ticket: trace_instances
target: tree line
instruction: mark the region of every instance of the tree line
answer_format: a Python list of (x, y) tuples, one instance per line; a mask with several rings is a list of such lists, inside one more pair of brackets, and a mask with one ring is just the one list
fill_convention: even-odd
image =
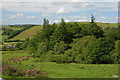
[(38, 61), (47, 61), (61, 63), (70, 63), (72, 62), (84, 64), (113, 64), (118, 63), (120, 62), (118, 52), (118, 45), (120, 42), (120, 37), (118, 33), (117, 34), (118, 29), (108, 28), (104, 30), (94, 22), (95, 19), (93, 15), (91, 17), (91, 22), (84, 24), (76, 22), (72, 23), (66, 23), (62, 17), (60, 24), (57, 24), (55, 23), (51, 25), (49, 24), (49, 20), (44, 19), (43, 26), (43, 30), (37, 34), (34, 38), (29, 41), (28, 42), (28, 46), (27, 48), (33, 57), (38, 57)]

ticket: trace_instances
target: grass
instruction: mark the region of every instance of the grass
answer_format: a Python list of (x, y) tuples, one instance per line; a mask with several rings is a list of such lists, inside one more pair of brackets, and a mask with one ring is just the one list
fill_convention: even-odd
[[(79, 64), (75, 63), (63, 64), (59, 64), (52, 62), (35, 62), (36, 59), (34, 58), (30, 58), (30, 59), (26, 61), (26, 60), (19, 62), (14, 62), (10, 63), (8, 60), (8, 59), (16, 57), (29, 56), (31, 55), (26, 51), (3, 51), (2, 58), (3, 56), (3, 63), (5, 64), (9, 64), (20, 69), (28, 70), (29, 69), (35, 69), (40, 70), (44, 72), (48, 73), (48, 77), (51, 78), (114, 78), (111, 76), (116, 75), (117, 75), (118, 71), (118, 65), (116, 64)], [(19, 64), (20, 63), (22, 64)], [(4, 75), (3, 76), (4, 78)]]
[(35, 26), (29, 29), (24, 31), (18, 35), (11, 39), (12, 40), (18, 40), (16, 39), (25, 40), (27, 38), (28, 38), (32, 39), (34, 35), (35, 36), (36, 35), (38, 31), (42, 29), (42, 26)]
[[(108, 27), (113, 28), (118, 28), (118, 23), (110, 23), (106, 24), (108, 23), (103, 23), (97, 22), (97, 25), (100, 26), (103, 30)], [(83, 24), (88, 24), (90, 22), (77, 22)], [(70, 23), (75, 23), (73, 22), (67, 22)]]
[(108, 27), (113, 28), (118, 28), (118, 23), (107, 23), (109, 24), (105, 23), (97, 23), (99, 27), (100, 26), (101, 26), (103, 30)]

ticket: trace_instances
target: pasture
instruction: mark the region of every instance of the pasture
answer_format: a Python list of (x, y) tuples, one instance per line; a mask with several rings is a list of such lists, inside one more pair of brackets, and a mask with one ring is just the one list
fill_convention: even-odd
[[(51, 78), (114, 78), (113, 75), (117, 75), (118, 73), (118, 65), (116, 64), (83, 64), (73, 63), (59, 64), (52, 62), (38, 62), (40, 61), (36, 58), (30, 58), (27, 60), (18, 61), (10, 62), (10, 59), (15, 58), (19, 58), (25, 56), (30, 56), (30, 54), (26, 51), (18, 50), (20, 51), (3, 51), (2, 57), (3, 61), (2, 63), (4, 64), (13, 65), (11, 66), (16, 67), (20, 69), (20, 70), (24, 70), (35, 69), (40, 70), (40, 71), (48, 73), (48, 77)], [(10, 76), (3, 75), (3, 78), (6, 78)]]
[(32, 39), (34, 35), (35, 36), (37, 33), (38, 32), (42, 29), (42, 26), (35, 26), (31, 28), (22, 32), (10, 40), (18, 40), (16, 39), (22, 40), (26, 40), (24, 39), (28, 38)]

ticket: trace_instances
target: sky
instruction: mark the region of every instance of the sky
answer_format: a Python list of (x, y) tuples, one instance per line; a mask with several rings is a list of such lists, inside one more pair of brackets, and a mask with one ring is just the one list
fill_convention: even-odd
[(47, 1), (43, 0), (3, 0), (1, 1), (2, 5), (0, 5), (0, 8), (2, 12), (2, 15), (0, 17), (2, 17), (2, 23), (3, 25), (16, 24), (36, 24), (41, 25), (43, 24), (43, 20), (44, 18), (48, 19), (50, 24), (53, 24), (54, 22), (59, 23), (62, 17), (63, 19), (64, 17), (65, 22), (89, 22), (92, 14), (93, 14), (96, 19), (95, 21), (97, 22), (112, 23), (117, 23), (118, 21), (118, 4), (117, 0), (101, 0), (101, 2), (98, 2), (94, 0), (68, 0), (64, 0), (64, 2), (61, 0), (62, 1), (52, 0), (51, 1), (45, 0)]

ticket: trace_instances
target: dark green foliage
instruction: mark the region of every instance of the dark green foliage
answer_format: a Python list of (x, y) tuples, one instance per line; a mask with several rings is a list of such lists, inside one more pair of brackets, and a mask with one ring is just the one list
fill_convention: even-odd
[(81, 35), (83, 36), (92, 35), (96, 37), (96, 38), (103, 37), (103, 33), (104, 33), (101, 27), (100, 27), (95, 23), (89, 23), (88, 25), (84, 25), (84, 27), (82, 27)]
[(91, 64), (96, 63), (101, 64), (112, 63), (110, 64), (118, 63), (120, 62), (118, 52), (119, 52), (117, 46), (119, 41), (119, 37), (117, 34), (117, 29), (115, 29), (107, 28), (107, 29), (103, 31), (101, 27), (97, 25), (94, 21), (95, 19), (93, 15), (92, 14), (91, 21), (91, 22), (87, 24), (81, 24), (76, 22), (74, 23), (65, 23), (63, 18), (62, 20), (61, 18), (61, 23), (58, 25), (54, 23), (53, 25), (49, 25), (49, 21), (45, 19), (44, 20), (43, 26), (44, 26), (42, 31), (37, 34), (33, 39), (27, 42), (29, 44), (28, 47), (29, 50), (32, 55), (32, 56), (40, 58), (39, 59), (39, 61), (50, 61), (60, 63), (67, 63), (74, 62), (84, 64), (89, 63)]
[(11, 29), (4, 29), (3, 27), (3, 30), (5, 30), (2, 35), (10, 35), (11, 31), (12, 32), (14, 31)]
[(56, 42), (65, 41), (65, 43), (70, 43), (72, 40), (72, 36), (70, 35), (72, 35), (68, 30), (67, 32), (67, 28), (66, 30), (67, 26), (62, 18), (60, 25), (61, 24), (58, 28), (56, 28), (52, 36), (51, 35), (51, 40)]
[(79, 26), (77, 22), (76, 22), (72, 24), (68, 23), (70, 24), (67, 24), (66, 30), (67, 28), (68, 32), (69, 33), (71, 38), (77, 38), (82, 37), (81, 34), (81, 28), (82, 30), (81, 25), (82, 27), (81, 23)]
[(69, 63), (73, 62), (73, 57), (67, 56), (69, 55), (62, 54), (60, 55), (53, 55), (51, 62), (52, 60), (52, 62), (63, 63)]
[(3, 42), (24, 42), (24, 40), (21, 40), (18, 39), (14, 40), (6, 40)]
[(115, 49), (115, 44), (114, 40), (107, 37), (103, 38), (101, 38), (97, 39), (95, 43), (89, 48), (89, 50), (88, 55), (89, 53), (88, 59), (88, 63), (111, 63), (110, 60), (110, 52)]
[(115, 40), (119, 39), (119, 37), (118, 30), (113, 29), (109, 29), (105, 31), (104, 35), (107, 37), (109, 37)]
[(15, 46), (17, 49), (22, 50), (26, 48), (27, 48), (28, 44), (28, 42), (18, 42)]
[(91, 18), (91, 23), (95, 23), (94, 22), (95, 19), (92, 13)]
[(18, 43), (14, 46), (17, 48), (21, 48), (20, 47), (22, 43)]
[(44, 29), (48, 27), (49, 27), (49, 20), (46, 20), (44, 17), (43, 28)]

